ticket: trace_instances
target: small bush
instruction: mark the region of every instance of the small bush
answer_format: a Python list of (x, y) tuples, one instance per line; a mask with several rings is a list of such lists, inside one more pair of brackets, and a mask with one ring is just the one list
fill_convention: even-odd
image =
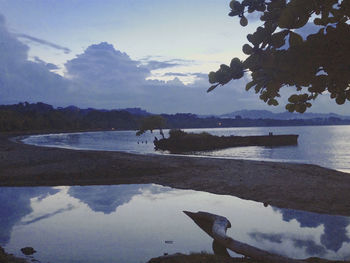
[(169, 137), (172, 138), (176, 138), (183, 137), (183, 136), (187, 135), (187, 133), (179, 129), (171, 129), (169, 132)]

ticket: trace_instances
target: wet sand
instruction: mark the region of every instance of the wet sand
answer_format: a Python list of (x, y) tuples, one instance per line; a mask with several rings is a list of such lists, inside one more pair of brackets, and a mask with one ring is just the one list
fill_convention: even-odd
[(324, 168), (314, 165), (238, 160), (156, 155), (140, 155), (116, 152), (88, 151), (82, 151), (32, 146), (14, 142), (9, 140), (14, 134), (2, 134), (0, 138), (0, 186), (42, 186), (75, 185), (130, 184), (136, 184), (153, 183), (176, 188), (197, 190), (220, 194), (233, 195), (241, 198), (263, 202), (275, 206), (324, 213), (350, 216), (350, 174)]

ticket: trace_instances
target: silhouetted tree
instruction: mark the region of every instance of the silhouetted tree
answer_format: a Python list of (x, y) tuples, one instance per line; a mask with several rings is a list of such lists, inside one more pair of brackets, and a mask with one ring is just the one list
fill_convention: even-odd
[[(218, 86), (227, 84), (230, 80), (243, 78), (244, 72), (250, 72), (252, 80), (246, 86), (246, 90), (254, 88), (256, 93), (260, 93), (260, 99), (270, 105), (278, 105), (276, 98), (280, 97), (280, 89), (285, 86), (294, 86), (298, 92), (290, 96), (286, 109), (291, 112), (296, 111), (302, 113), (308, 108), (312, 106), (311, 101), (316, 99), (319, 94), (329, 93), (331, 98), (336, 100), (336, 104), (344, 104), (346, 100), (350, 100), (350, 27), (349, 23), (350, 11), (350, 0), (248, 0), (238, 1), (232, 0), (230, 4), (231, 11), (228, 16), (239, 16), (242, 27), (248, 24), (246, 13), (260, 12), (260, 19), (262, 23), (253, 34), (248, 34), (247, 38), (250, 43), (243, 46), (243, 51), (248, 57), (243, 61), (237, 58), (232, 59), (230, 66), (222, 65), (218, 71), (209, 73), (209, 82), (213, 85), (208, 89), (208, 93)], [(309, 34), (305, 39), (297, 32), (309, 23), (319, 30), (315, 33)]]
[(158, 129), (159, 129), (161, 135), (164, 139), (164, 134), (162, 129), (165, 127), (166, 122), (165, 118), (159, 115), (153, 115), (146, 117), (141, 120), (141, 124), (139, 129), (136, 133), (137, 136), (139, 136), (149, 130), (149, 131), (153, 132), (153, 130)]

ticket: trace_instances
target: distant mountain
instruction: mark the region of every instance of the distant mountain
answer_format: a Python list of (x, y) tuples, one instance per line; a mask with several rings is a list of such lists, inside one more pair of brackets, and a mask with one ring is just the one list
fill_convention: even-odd
[(350, 116), (345, 116), (333, 113), (323, 114), (325, 113), (302, 113), (304, 114), (296, 113), (285, 112), (279, 113), (274, 113), (270, 111), (264, 110), (239, 110), (241, 111), (237, 111), (230, 113), (220, 115), (217, 117), (224, 118), (236, 118), (236, 116), (239, 116), (244, 119), (275, 119), (279, 120), (302, 119), (327, 119), (331, 117), (343, 119), (350, 120)]
[[(130, 108), (118, 110), (94, 109), (93, 108), (81, 109), (75, 106), (55, 108), (53, 106), (43, 103), (29, 103), (25, 102), (12, 105), (0, 105), (0, 131), (57, 131), (64, 130), (68, 131), (79, 130), (135, 130), (139, 128), (141, 120), (146, 116), (152, 114), (140, 108)], [(274, 113), (269, 111), (253, 110), (242, 110), (219, 116), (199, 116), (189, 113), (161, 114), (166, 120), (166, 128), (172, 129), (187, 128), (205, 128), (228, 127), (260, 127), (283, 126), (324, 125), (350, 125), (350, 116), (343, 116), (331, 113), (327, 114), (306, 113), (304, 114), (293, 114), (288, 112), (280, 113)]]
[(24, 103), (20, 103), (11, 105), (0, 105), (0, 110), (12, 110), (18, 112), (35, 112), (42, 113), (52, 111), (54, 110), (54, 107), (51, 105), (40, 102), (36, 103), (31, 103), (33, 104), (26, 102), (22, 102)]

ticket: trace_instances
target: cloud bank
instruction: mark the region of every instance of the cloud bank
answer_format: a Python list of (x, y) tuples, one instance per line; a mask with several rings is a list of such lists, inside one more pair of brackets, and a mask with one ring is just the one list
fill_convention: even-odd
[(19, 41), (15, 35), (10, 33), (6, 27), (5, 20), (0, 14), (0, 98), (0, 103), (15, 103), (21, 101), (43, 101), (51, 103), (55, 102), (57, 97), (61, 97), (61, 94), (66, 92), (67, 82), (60, 76), (49, 71), (49, 68), (53, 66), (43, 62), (34, 62), (28, 60), (28, 46)]
[(153, 59), (146, 61), (139, 61), (131, 59), (127, 54), (117, 50), (111, 44), (104, 42), (90, 46), (82, 53), (65, 63), (66, 71), (63, 77), (51, 71), (57, 69), (56, 65), (44, 61), (36, 57), (33, 62), (28, 60), (28, 46), (20, 41), (17, 35), (11, 33), (6, 29), (5, 19), (0, 16), (0, 104), (8, 104), (23, 101), (35, 102), (40, 101), (58, 106), (76, 105), (80, 107), (112, 108), (141, 107), (156, 113), (174, 113), (178, 112), (209, 113), (220, 113), (243, 106), (240, 96), (242, 82), (238, 88), (226, 88), (216, 93), (207, 94), (206, 89), (208, 85), (206, 74), (197, 74), (197, 79), (192, 85), (184, 85), (177, 77), (185, 74), (172, 74), (174, 79), (166, 82), (158, 80), (147, 80), (151, 75), (151, 70), (168, 67), (173, 68), (177, 65), (190, 62), (181, 60), (157, 61)]
[[(171, 64), (177, 62), (161, 62), (151, 61), (152, 67), (146, 67), (138, 61), (132, 60), (128, 55), (117, 50), (110, 44), (104, 42), (89, 46), (84, 53), (69, 61), (65, 64), (67, 72), (64, 76), (73, 83), (73, 89), (76, 94), (85, 94), (81, 101), (90, 106), (99, 107), (103, 103), (104, 107), (113, 108), (136, 107), (141, 107), (153, 112), (164, 112), (168, 113), (183, 112), (208, 113), (220, 110), (220, 112), (231, 110), (233, 100), (233, 96), (236, 92), (236, 101), (239, 102), (238, 93), (241, 98), (240, 91), (244, 81), (238, 82), (240, 85), (239, 89), (231, 88), (226, 88), (216, 93), (210, 94), (206, 93), (208, 82), (206, 74), (196, 74), (197, 79), (192, 85), (185, 85), (175, 76), (181, 76), (182, 74), (172, 74), (175, 78), (167, 82), (158, 80), (147, 80), (151, 75), (151, 70), (155, 68), (154, 65), (165, 67), (169, 67), (168, 63)], [(219, 107), (226, 104), (226, 108)], [(245, 100), (240, 103), (246, 103)]]
[[(51, 71), (59, 69), (56, 65), (47, 62), (35, 57), (33, 62), (28, 60), (28, 46), (19, 40), (19, 36), (8, 31), (6, 26), (4, 17), (0, 15), (0, 104), (9, 104), (23, 101), (34, 102), (40, 101), (57, 106), (75, 105), (79, 107), (90, 107), (111, 109), (117, 108), (140, 107), (155, 113), (165, 113), (188, 112), (200, 114), (220, 114), (242, 109), (264, 109), (284, 111), (284, 107), (272, 108), (259, 100), (257, 95), (252, 92), (245, 92), (244, 87), (248, 79), (233, 81), (223, 87), (218, 88), (215, 92), (207, 93), (208, 84), (207, 74), (199, 73), (176, 72), (176, 67), (195, 62), (187, 60), (176, 59), (163, 61), (158, 61), (153, 56), (146, 59), (134, 60), (125, 53), (118, 50), (111, 44), (106, 42), (90, 45), (85, 51), (65, 63), (65, 76), (61, 76)], [(169, 72), (163, 72), (162, 75), (173, 77), (171, 81), (165, 81), (152, 79), (152, 70), (169, 68)], [(31, 39), (67, 52), (70, 50), (45, 40)], [(179, 78), (186, 76), (195, 76), (195, 82), (185, 85)], [(21, 34), (21, 39), (25, 36), (29, 39), (27, 35)]]

